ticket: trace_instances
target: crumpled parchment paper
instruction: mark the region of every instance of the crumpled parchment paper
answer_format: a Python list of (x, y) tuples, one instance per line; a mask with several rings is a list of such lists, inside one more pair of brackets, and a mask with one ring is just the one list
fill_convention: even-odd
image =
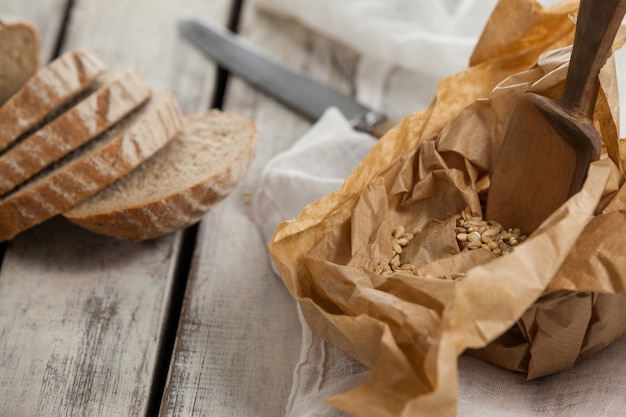
[[(602, 88), (593, 117), (606, 145), (602, 160), (592, 163), (582, 190), (567, 201), (513, 252), (500, 257), (484, 250), (461, 251), (455, 241), (454, 220), (466, 207), (479, 217), (488, 187), (489, 174), (517, 97), (527, 90), (558, 98), (564, 81), (574, 29), (573, 17), (578, 3), (570, 0), (547, 9), (530, 0), (502, 0), (493, 12), (473, 55), (468, 69), (442, 80), (429, 109), (410, 115), (383, 137), (350, 175), (340, 189), (310, 204), (293, 220), (279, 225), (270, 246), (271, 257), (288, 290), (298, 301), (309, 326), (318, 335), (372, 369), (367, 379), (354, 390), (331, 398), (328, 402), (356, 416), (455, 416), (458, 393), (457, 357), (465, 351), (531, 379), (561, 371), (610, 343), (626, 329), (626, 267), (619, 240), (626, 226), (626, 192), (624, 188), (617, 122), (618, 105), (614, 66), (610, 59), (601, 75)], [(403, 254), (417, 271), (398, 271), (387, 277), (376, 272), (380, 262), (387, 262), (393, 254), (390, 234), (400, 225), (417, 231)], [(464, 278), (456, 280), (435, 278), (461, 272)], [(620, 32), (615, 46), (621, 46), (625, 33)]]

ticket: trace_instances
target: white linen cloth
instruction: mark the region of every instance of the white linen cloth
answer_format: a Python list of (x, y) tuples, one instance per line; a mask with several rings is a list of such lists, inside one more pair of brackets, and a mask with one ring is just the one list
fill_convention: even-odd
[[(397, 65), (424, 75), (423, 102), (427, 106), (438, 81), (447, 75), (463, 70), (496, 0), (316, 0), (258, 0), (257, 4), (264, 9), (294, 17), (309, 27), (352, 46), (363, 54), (357, 82), (357, 98), (375, 108), (380, 108), (380, 96), (389, 70)], [(460, 394), (458, 412), (459, 417), (485, 417), (626, 416), (626, 335), (622, 337), (609, 347), (564, 373), (528, 382), (509, 372), (470, 357), (462, 356), (459, 361)], [(315, 125), (288, 150), (274, 157), (265, 168), (257, 185), (253, 201), (255, 218), (266, 241), (270, 241), (278, 223), (295, 217), (305, 205), (337, 189), (346, 177), (371, 148), (375, 140), (366, 134), (355, 132), (337, 109), (330, 108)], [(287, 417), (340, 417), (346, 414), (327, 405), (324, 399), (355, 387), (368, 372), (365, 368), (312, 333), (300, 313), (293, 311), (300, 316), (303, 331), (300, 358), (294, 370), (292, 391), (285, 412)], [(618, 75), (625, 60), (618, 57)], [(541, 3), (547, 6), (558, 1), (546, 0)]]
[(379, 93), (388, 72), (396, 66), (419, 73), (422, 85), (413, 85), (413, 90), (420, 98), (424, 106), (429, 104), (438, 81), (445, 76), (466, 69), (473, 48), (497, 0), (315, 0), (256, 0), (257, 4), (265, 10), (295, 18), (307, 26), (347, 45), (361, 53), (357, 81), (357, 95), (362, 103), (374, 106), (378, 105)]
[(265, 166), (259, 183), (255, 188), (254, 203), (255, 219), (266, 241), (270, 241), (278, 224), (294, 217), (309, 203), (334, 191), (341, 186), (343, 180), (367, 154), (375, 142), (374, 138), (364, 133), (354, 131), (350, 124), (336, 108), (329, 108), (320, 120), (304, 135), (293, 144), (291, 148), (277, 155)]
[[(354, 131), (350, 124), (336, 108), (329, 108), (318, 122), (288, 150), (277, 155), (265, 166), (253, 197), (254, 217), (265, 240), (270, 241), (278, 224), (299, 214), (305, 205), (338, 189), (345, 178), (374, 145), (375, 139), (367, 134)], [(313, 334), (298, 310), (302, 331), (302, 343), (299, 361), (294, 371), (292, 390), (287, 406), (286, 417), (337, 417), (345, 415), (322, 400), (356, 386), (367, 370), (355, 361)]]

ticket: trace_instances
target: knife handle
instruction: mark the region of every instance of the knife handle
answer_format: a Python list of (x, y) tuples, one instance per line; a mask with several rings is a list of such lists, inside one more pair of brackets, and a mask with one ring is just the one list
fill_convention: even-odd
[(390, 120), (382, 113), (373, 110), (365, 113), (358, 117), (357, 119), (352, 121), (352, 125), (355, 130), (371, 134), (375, 138), (379, 139), (397, 124)]

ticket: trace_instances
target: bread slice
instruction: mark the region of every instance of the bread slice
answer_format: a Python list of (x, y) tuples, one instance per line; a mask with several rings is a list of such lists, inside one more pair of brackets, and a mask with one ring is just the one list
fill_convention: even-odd
[(230, 193), (243, 178), (255, 155), (256, 128), (252, 120), (238, 114), (214, 110), (202, 114), (187, 116), (182, 130), (173, 141), (130, 174), (65, 213), (67, 219), (91, 231), (131, 241), (151, 239), (188, 226), (196, 222), (214, 205)]
[(108, 131), (93, 140), (85, 147), (78, 150), (32, 179), (19, 188), (0, 199), (0, 241), (4, 241), (12, 238), (19, 233), (70, 208), (81, 201), (89, 197), (129, 172), (161, 148), (176, 135), (182, 126), (183, 120), (178, 104), (170, 92), (162, 92), (154, 95), (148, 102)]
[(103, 132), (147, 100), (151, 94), (151, 89), (138, 70), (132, 66), (113, 73), (106, 73), (97, 80), (96, 85), (103, 84), (100, 88), (40, 129), (17, 143), (0, 156), (0, 195), (5, 194), (40, 171)]
[(58, 58), (41, 68), (0, 108), (0, 151), (15, 141), (28, 130), (38, 127), (45, 122), (46, 115), (50, 118), (54, 117), (54, 111), (61, 111), (62, 105), (80, 94), (100, 75), (105, 71), (106, 67), (98, 57), (86, 50), (76, 50), (65, 53)]
[(0, 106), (21, 88), (28, 79), (37, 71), (41, 64), (40, 59), (40, 41), (38, 33), (31, 25), (18, 19), (6, 17), (0, 17)]

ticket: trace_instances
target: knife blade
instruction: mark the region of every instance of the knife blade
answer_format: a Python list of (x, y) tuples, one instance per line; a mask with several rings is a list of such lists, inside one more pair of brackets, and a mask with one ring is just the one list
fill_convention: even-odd
[(207, 56), (225, 69), (240, 77), (253, 86), (281, 102), (285, 105), (313, 121), (318, 120), (326, 109), (333, 106), (338, 108), (356, 130), (365, 132), (379, 138), (395, 125), (382, 112), (374, 110), (358, 102), (354, 99), (297, 72), (265, 56), (236, 34), (225, 29), (214, 28), (205, 23), (190, 19), (183, 19), (178, 22), (178, 28), (182, 35)]

